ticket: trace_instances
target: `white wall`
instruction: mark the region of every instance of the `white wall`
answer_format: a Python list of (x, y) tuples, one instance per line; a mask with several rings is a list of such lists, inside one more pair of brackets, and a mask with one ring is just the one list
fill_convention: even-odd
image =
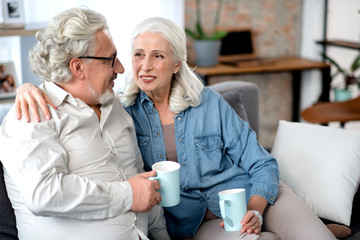
[[(24, 12), (26, 22), (48, 22), (58, 13), (69, 8), (83, 5), (101, 13), (107, 18), (109, 27), (118, 51), (119, 58), (125, 67), (125, 69), (129, 69), (130, 63), (130, 35), (135, 25), (145, 18), (155, 16), (165, 17), (177, 22), (182, 28), (184, 25), (184, 0), (130, 0), (65, 0), (24, 0)], [(19, 43), (19, 37), (6, 37), (0, 39), (0, 61), (14, 61), (17, 74), (19, 79), (21, 79), (21, 67)], [(119, 76), (117, 82), (121, 82), (123, 77)]]
[[(340, 0), (329, 0), (328, 23), (328, 31), (327, 35), (329, 39), (339, 39), (357, 42), (360, 42), (360, 15), (358, 11), (360, 10), (360, 0), (346, 0), (346, 4)], [(348, 69), (356, 56), (359, 52), (355, 50), (335, 47), (328, 47), (327, 54), (333, 58), (340, 63), (340, 65)], [(335, 80), (334, 78), (334, 83), (342, 80), (340, 74)]]
[[(330, 40), (340, 39), (349, 41), (360, 42), (360, 15), (358, 12), (360, 9), (360, 0), (328, 0), (328, 12), (327, 17), (328, 21), (327, 38)], [(317, 60), (321, 60), (320, 54), (322, 50), (321, 46), (315, 43), (318, 40), (322, 40), (323, 36), (323, 24), (324, 2), (323, 0), (303, 0), (303, 18), (302, 41), (300, 55), (307, 58)], [(303, 109), (311, 105), (316, 102), (321, 90), (321, 74), (317, 71), (310, 71), (303, 74), (303, 82), (301, 108)], [(350, 63), (358, 53), (359, 51), (329, 46), (327, 49), (327, 54), (339, 61), (342, 66), (346, 67), (350, 66)], [(339, 80), (338, 77), (335, 81)]]
[[(316, 1), (310, 0), (303, 0), (303, 11), (302, 34), (300, 55), (305, 58), (314, 60), (321, 61), (321, 57), (320, 53), (322, 50), (321, 46), (315, 43), (317, 40), (321, 40), (323, 37), (323, 18), (324, 6), (323, 1), (317, 0)], [(300, 109), (304, 108), (311, 105), (316, 102), (321, 92), (321, 73), (316, 70), (311, 71), (307, 71), (303, 72), (302, 80), (301, 101), (301, 105)]]

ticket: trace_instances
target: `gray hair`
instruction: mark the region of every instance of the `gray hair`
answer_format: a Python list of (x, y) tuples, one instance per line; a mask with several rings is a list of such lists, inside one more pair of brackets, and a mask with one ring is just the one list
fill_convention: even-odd
[[(181, 61), (181, 66), (179, 72), (173, 75), (171, 92), (170, 95), (170, 111), (174, 113), (179, 113), (190, 106), (198, 106), (201, 101), (201, 93), (204, 86), (202, 82), (194, 73), (187, 64), (186, 37), (185, 32), (176, 24), (168, 19), (157, 17), (149, 18), (144, 20), (134, 29), (131, 40), (132, 46), (133, 46), (136, 37), (141, 34), (147, 32), (160, 32), (170, 45), (172, 51), (174, 56), (174, 62)], [(126, 107), (133, 105), (137, 95), (140, 90), (136, 84), (132, 73), (126, 76), (124, 92), (119, 97), (123, 105)]]
[(107, 29), (106, 19), (100, 14), (94, 11), (84, 8), (73, 8), (62, 12), (55, 16), (45, 29), (37, 32), (36, 37), (38, 41), (37, 45), (31, 50), (29, 55), (32, 71), (40, 76), (44, 80), (57, 83), (70, 81), (72, 74), (69, 68), (69, 63), (71, 59), (86, 54), (92, 55), (95, 51), (95, 33), (100, 30)]

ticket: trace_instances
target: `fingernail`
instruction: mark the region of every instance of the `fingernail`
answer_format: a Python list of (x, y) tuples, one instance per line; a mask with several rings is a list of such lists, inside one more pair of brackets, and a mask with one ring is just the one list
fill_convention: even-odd
[(49, 120), (50, 120), (50, 116), (48, 115), (46, 115), (46, 119)]

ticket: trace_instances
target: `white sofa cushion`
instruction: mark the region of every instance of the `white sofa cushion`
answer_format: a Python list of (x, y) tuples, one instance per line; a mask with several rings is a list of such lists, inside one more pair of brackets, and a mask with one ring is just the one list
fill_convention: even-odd
[(320, 217), (350, 226), (353, 199), (360, 174), (360, 131), (343, 129), (304, 123), (289, 122), (280, 120), (277, 133), (271, 153), (278, 161), (280, 173), (280, 178)]

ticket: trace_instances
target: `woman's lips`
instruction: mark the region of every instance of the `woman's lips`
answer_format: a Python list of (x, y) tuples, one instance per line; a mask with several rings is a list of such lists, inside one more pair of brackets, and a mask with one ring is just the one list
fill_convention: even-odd
[(157, 78), (154, 76), (140, 76), (140, 78), (141, 78), (143, 82), (148, 83), (149, 83), (155, 80)]

